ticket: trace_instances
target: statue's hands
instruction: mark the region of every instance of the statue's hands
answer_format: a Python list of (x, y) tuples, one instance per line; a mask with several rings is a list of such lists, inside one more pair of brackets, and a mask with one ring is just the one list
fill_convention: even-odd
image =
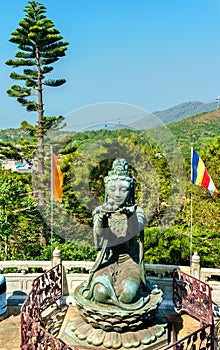
[(109, 213), (117, 211), (119, 209), (118, 205), (116, 205), (113, 199), (109, 199), (106, 203), (103, 203), (102, 208), (102, 209), (105, 213)]
[(109, 199), (108, 201), (104, 203), (100, 206), (96, 207), (93, 213), (93, 215), (98, 214), (100, 219), (106, 216), (107, 217), (108, 217), (113, 213), (118, 212), (126, 214), (127, 216), (131, 216), (136, 210), (137, 208), (137, 204), (136, 204), (132, 206), (125, 206), (121, 208), (116, 205), (113, 199)]
[(132, 206), (126, 206), (120, 209), (121, 211), (122, 212), (128, 216), (130, 216), (135, 212), (137, 208), (137, 204), (136, 204)]
[(96, 207), (93, 213), (93, 215), (98, 214), (100, 218), (106, 216), (110, 216), (111, 214), (119, 209), (118, 205), (116, 205), (113, 199), (109, 199), (108, 201), (104, 203), (100, 206)]

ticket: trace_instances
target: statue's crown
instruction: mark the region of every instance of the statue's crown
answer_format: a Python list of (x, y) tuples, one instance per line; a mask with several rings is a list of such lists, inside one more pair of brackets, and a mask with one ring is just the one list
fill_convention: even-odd
[(105, 177), (105, 183), (109, 182), (111, 180), (117, 180), (115, 179), (125, 180), (134, 183), (135, 181), (135, 179), (131, 174), (128, 169), (128, 164), (126, 160), (122, 158), (116, 158), (113, 163), (112, 166), (112, 171), (111, 169), (108, 173), (108, 176)]

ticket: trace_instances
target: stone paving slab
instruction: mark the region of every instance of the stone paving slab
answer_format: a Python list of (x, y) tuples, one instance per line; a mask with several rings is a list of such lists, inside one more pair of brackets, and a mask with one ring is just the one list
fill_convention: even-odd
[(12, 316), (4, 318), (4, 319), (0, 321), (0, 350), (20, 350), (20, 341), (21, 337), (20, 330), (20, 315), (13, 316), (12, 314)]

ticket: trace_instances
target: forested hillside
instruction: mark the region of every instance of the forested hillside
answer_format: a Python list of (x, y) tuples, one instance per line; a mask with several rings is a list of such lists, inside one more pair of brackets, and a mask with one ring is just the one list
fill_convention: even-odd
[[(192, 117), (176, 123), (170, 124), (162, 129), (147, 131), (135, 131), (126, 129), (111, 131), (103, 130), (72, 134), (50, 136), (47, 140), (48, 144), (53, 144), (55, 153), (61, 153), (60, 161), (61, 169), (64, 175), (64, 188), (62, 204), (65, 214), (60, 213), (58, 218), (60, 229), (68, 232), (60, 234), (59, 230), (53, 235), (53, 243), (62, 246), (63, 259), (93, 259), (96, 253), (92, 245), (92, 209), (104, 200), (104, 179), (115, 157), (125, 157), (130, 164), (131, 171), (137, 180), (136, 191), (136, 201), (144, 209), (147, 216), (147, 224), (145, 230), (145, 263), (189, 264), (190, 254), (190, 203), (192, 197), (193, 209), (193, 226), (192, 237), (193, 251), (200, 253), (202, 265), (208, 267), (220, 267), (220, 244), (219, 240), (220, 214), (220, 196), (214, 201), (206, 189), (190, 184), (190, 149), (192, 145), (203, 160), (216, 186), (220, 191), (220, 110), (212, 112)], [(1, 171), (4, 181), (5, 191), (9, 191), (13, 183), (14, 197), (14, 210), (11, 209), (12, 203), (5, 202), (3, 197), (0, 202), (1, 210), (1, 232), (2, 242), (0, 248), (0, 259), (31, 258), (36, 259), (49, 258), (51, 253), (51, 240), (50, 227), (39, 214), (38, 208), (31, 191), (32, 182), (31, 175), (13, 175), (5, 171)], [(20, 191), (28, 202), (21, 207), (16, 190)], [(65, 215), (71, 218), (65, 226)], [(22, 254), (17, 243), (22, 244)], [(32, 225), (27, 225), (31, 219)], [(15, 241), (18, 234), (19, 241)], [(48, 216), (50, 209), (48, 204)]]
[(207, 144), (211, 143), (214, 138), (220, 136), (220, 108), (218, 110), (194, 116), (176, 123), (169, 124), (168, 127), (176, 138), (183, 152), (184, 156), (188, 157), (190, 146), (192, 146), (199, 151), (205, 149)]

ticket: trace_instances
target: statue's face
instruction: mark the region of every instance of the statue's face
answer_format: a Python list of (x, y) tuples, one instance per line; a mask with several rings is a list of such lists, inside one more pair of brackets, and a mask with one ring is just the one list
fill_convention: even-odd
[(115, 204), (119, 207), (123, 205), (129, 197), (130, 189), (130, 184), (128, 181), (124, 180), (116, 179), (118, 180), (110, 180), (108, 183), (107, 188), (109, 200), (111, 198), (113, 201), (114, 199)]

